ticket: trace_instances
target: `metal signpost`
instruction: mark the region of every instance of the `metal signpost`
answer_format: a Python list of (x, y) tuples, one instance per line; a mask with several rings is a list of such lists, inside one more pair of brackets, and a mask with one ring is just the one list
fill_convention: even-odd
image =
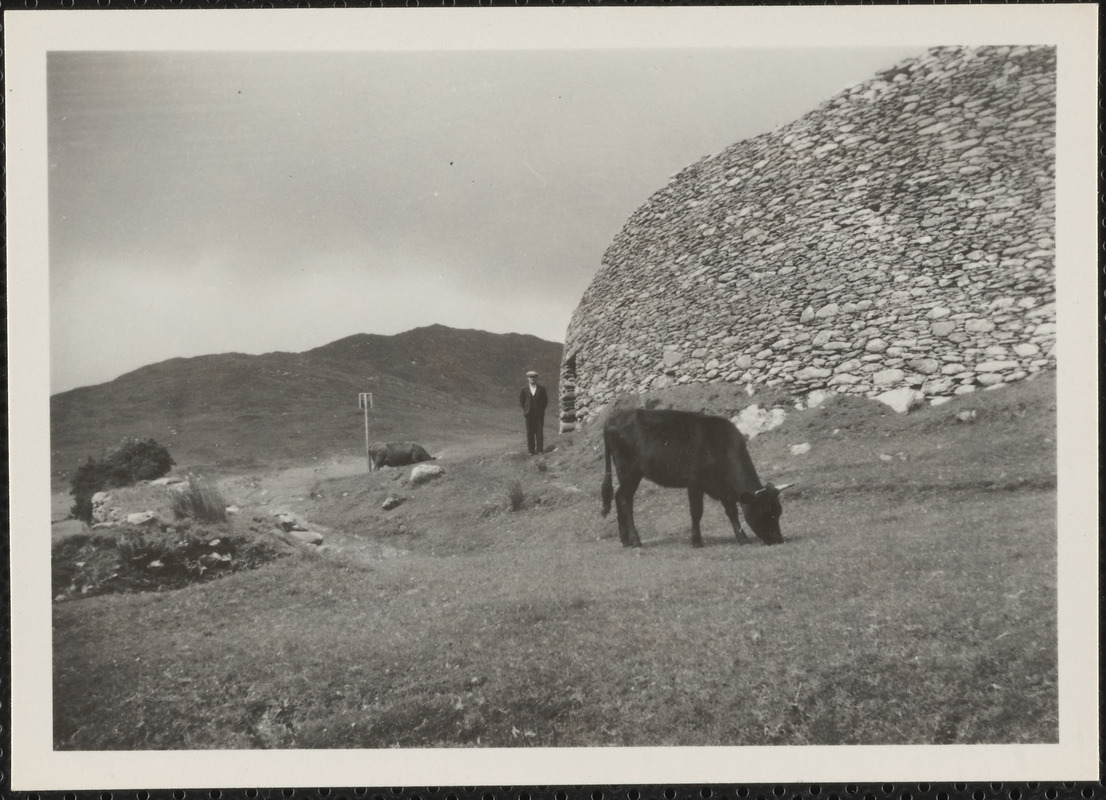
[(359, 408), (364, 410), (365, 437), (366, 457), (369, 472), (373, 471), (373, 467), (370, 452), (368, 413), (373, 406), (373, 398), (372, 393), (361, 392), (358, 397)]

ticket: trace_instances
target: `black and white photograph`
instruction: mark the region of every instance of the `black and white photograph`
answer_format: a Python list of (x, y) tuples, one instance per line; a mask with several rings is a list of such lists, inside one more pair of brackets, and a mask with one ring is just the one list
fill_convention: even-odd
[(6, 12), (13, 789), (860, 780), (1098, 779), (1098, 553), (1096, 148), (1097, 6), (925, 7)]

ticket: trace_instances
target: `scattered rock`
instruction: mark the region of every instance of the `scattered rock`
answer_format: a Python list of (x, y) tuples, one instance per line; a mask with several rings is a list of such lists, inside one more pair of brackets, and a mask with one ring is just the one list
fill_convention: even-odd
[(107, 492), (100, 491), (93, 494), (91, 498), (92, 511), (91, 512), (92, 527), (103, 526), (110, 526), (114, 522), (108, 518), (109, 512), (107, 507), (112, 498)]
[(162, 486), (166, 486), (184, 483), (185, 482), (183, 478), (175, 476), (167, 476), (147, 481), (140, 481), (138, 485)]
[(802, 455), (810, 452), (811, 448), (810, 443), (806, 442), (798, 444), (791, 445), (790, 450), (792, 456)]
[(289, 535), (301, 543), (312, 545), (320, 545), (323, 541), (323, 536), (317, 532), (304, 529), (295, 529), (288, 531)]
[(954, 387), (954, 383), (952, 378), (946, 377), (930, 378), (922, 384), (921, 391), (926, 395), (931, 397), (945, 395), (952, 391)]
[(426, 464), (420, 464), (412, 468), (408, 479), (408, 483), (413, 486), (420, 485), (428, 482), (445, 474), (444, 468), (438, 465)]
[(277, 522), (281, 529), (287, 532), (298, 531), (306, 531), (307, 529), (293, 514), (283, 511), (273, 511), (272, 515), (277, 518)]
[(769, 410), (761, 410), (758, 405), (754, 404), (742, 409), (732, 421), (735, 425), (747, 438), (752, 439), (760, 434), (776, 428), (783, 424), (787, 413), (781, 408), (773, 408)]
[(808, 408), (814, 409), (819, 407), (832, 397), (834, 393), (822, 390), (815, 390), (807, 395), (806, 401)]
[(145, 511), (128, 514), (126, 517), (126, 524), (140, 526), (158, 522), (158, 516), (154, 511)]
[(875, 399), (887, 405), (898, 413), (906, 413), (924, 404), (925, 396), (922, 392), (908, 387), (901, 387), (879, 395)]
[(402, 499), (392, 495), (390, 495), (382, 502), (382, 510), (391, 510), (399, 506), (403, 501)]

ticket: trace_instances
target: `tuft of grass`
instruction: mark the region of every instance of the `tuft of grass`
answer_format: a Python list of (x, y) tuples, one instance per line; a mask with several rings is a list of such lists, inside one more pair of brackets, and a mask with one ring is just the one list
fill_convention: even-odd
[(227, 518), (226, 508), (228, 503), (216, 485), (201, 475), (189, 475), (185, 487), (174, 493), (171, 503), (175, 515), (180, 519), (192, 519), (203, 522), (225, 522)]
[(510, 482), (507, 492), (510, 511), (516, 512), (522, 509), (525, 499), (525, 494), (520, 480), (516, 478)]

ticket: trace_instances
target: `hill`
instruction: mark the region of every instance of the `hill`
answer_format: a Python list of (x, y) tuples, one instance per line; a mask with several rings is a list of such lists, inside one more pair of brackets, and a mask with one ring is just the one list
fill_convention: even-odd
[(553, 360), (554, 347), (559, 356), (560, 346), (527, 335), (513, 334), (491, 334), (476, 330), (459, 330), (440, 325), (433, 325), (390, 336), (357, 334), (307, 352), (306, 356), (343, 368), (354, 368), (360, 371), (381, 372), (414, 384), (427, 385), (439, 391), (454, 393), (495, 406), (504, 405), (513, 409), (525, 370), (534, 369), (543, 374), (543, 382), (553, 385), (558, 372), (558, 362)]
[(461, 436), (518, 428), (515, 400), (526, 369), (538, 369), (547, 385), (556, 387), (562, 346), (533, 336), (453, 329), (437, 325), (390, 336), (360, 334), (302, 353), (277, 352), (260, 355), (229, 353), (167, 360), (138, 369), (109, 382), (59, 393), (51, 398), (52, 479), (57, 488), (65, 484), (72, 469), (89, 457), (96, 457), (125, 436), (153, 437), (167, 446), (180, 466), (246, 467), (260, 463), (287, 464), (333, 455), (363, 453), (364, 417), (357, 404), (358, 392), (373, 392), (374, 407), (370, 415), (370, 439), (416, 439), (432, 450)]

